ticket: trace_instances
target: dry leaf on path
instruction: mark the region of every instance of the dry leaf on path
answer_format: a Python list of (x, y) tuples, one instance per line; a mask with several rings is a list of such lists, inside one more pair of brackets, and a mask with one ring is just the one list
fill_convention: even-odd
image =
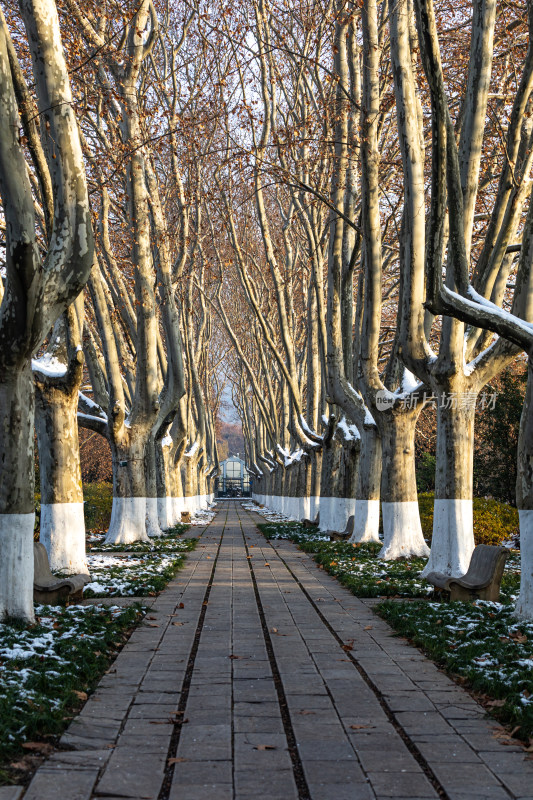
[(22, 748), (29, 750), (39, 752), (43, 754), (47, 754), (51, 753), (54, 749), (52, 745), (48, 743), (38, 742), (27, 742), (22, 744)]

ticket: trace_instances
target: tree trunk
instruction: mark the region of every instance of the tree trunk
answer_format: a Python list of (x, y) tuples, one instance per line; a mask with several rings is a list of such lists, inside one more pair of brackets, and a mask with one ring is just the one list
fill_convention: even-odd
[(3, 511), (0, 515), (0, 620), (11, 617), (24, 619), (30, 622), (34, 620), (33, 595), (33, 536), (35, 517), (34, 506), (34, 396), (32, 371), (29, 363), (22, 368), (4, 372), (0, 381), (0, 507)]
[(364, 427), (361, 432), (361, 445), (355, 495), (355, 514), (354, 531), (350, 539), (352, 543), (371, 541), (379, 541), (380, 488), (382, 465), (382, 454), (381, 439), (378, 432), (375, 428)]
[(176, 463), (171, 461), (170, 473), (172, 489), (174, 524), (181, 522), (181, 514), (184, 509), (185, 511), (183, 483), (182, 477), (181, 460)]
[(111, 441), (111, 446), (113, 470), (113, 502), (110, 526), (105, 541), (110, 544), (126, 544), (138, 541), (149, 541), (146, 529), (146, 500), (145, 455), (147, 437), (141, 435), (140, 431), (129, 429), (130, 435), (125, 442), (118, 443)]
[(86, 557), (84, 509), (78, 437), (77, 410), (78, 404), (78, 382), (72, 387), (56, 387), (35, 380), (36, 404), (36, 430), (38, 440), (41, 494), (40, 539), (47, 551), (51, 570), (73, 574), (88, 573)]
[(185, 457), (185, 484), (184, 499), (185, 509), (192, 514), (197, 510), (198, 506), (198, 459), (191, 456)]
[(148, 440), (145, 451), (145, 471), (146, 493), (146, 529), (147, 533), (150, 538), (156, 538), (162, 536), (162, 531), (159, 524), (158, 509), (157, 484), (157, 469), (156, 446), (155, 438), (152, 434)]
[(520, 533), (521, 577), (520, 592), (515, 609), (515, 613), (518, 617), (526, 619), (533, 619), (533, 363), (530, 357), (528, 364), (528, 376), (527, 385), (520, 425), (518, 448), (517, 493), (517, 504), (519, 513)]
[(405, 412), (396, 414), (394, 412), (381, 414), (380, 422), (383, 458), (383, 468), (381, 489), (384, 543), (378, 558), (390, 560), (402, 557), (421, 556), (429, 556), (429, 549), (423, 537), (420, 520), (417, 495), (414, 452), (415, 430), (418, 412), (414, 413)]
[(309, 517), (311, 521), (315, 520), (320, 511), (320, 498), (321, 476), (323, 457), (323, 449), (315, 450), (312, 455), (310, 500)]
[(155, 442), (156, 470), (156, 483), (157, 497), (158, 519), (159, 525), (162, 531), (170, 530), (176, 523), (172, 485), (171, 465), (170, 465), (172, 441), (168, 442), (163, 439), (157, 438)]
[[(467, 571), (475, 544), (473, 532), (473, 468), (475, 401), (478, 394), (470, 391), (468, 407), (460, 407), (465, 396), (456, 382), (437, 393), (438, 406), (437, 413), (437, 446), (435, 496), (432, 539), (430, 557), (422, 576), (434, 571), (457, 577), (464, 575)], [(459, 399), (450, 401), (452, 387)]]
[(343, 532), (346, 528), (350, 515), (354, 513), (355, 500), (353, 496), (349, 498), (343, 497), (343, 488), (341, 480), (341, 471), (342, 445), (333, 437), (329, 442), (324, 441), (320, 495), (320, 531), (328, 531)]

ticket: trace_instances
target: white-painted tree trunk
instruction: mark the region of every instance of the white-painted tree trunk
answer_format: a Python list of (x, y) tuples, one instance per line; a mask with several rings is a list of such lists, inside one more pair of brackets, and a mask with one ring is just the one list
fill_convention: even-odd
[(146, 446), (144, 463), (145, 473), (146, 499), (146, 529), (147, 533), (150, 538), (157, 538), (161, 537), (163, 533), (159, 524), (157, 494), (158, 474), (158, 460), (156, 456), (156, 443), (153, 434), (148, 439)]
[(327, 497), (320, 497), (320, 523), (319, 527), (321, 531), (328, 531), (341, 532), (345, 531), (350, 516), (355, 513), (355, 498)]
[(114, 496), (113, 500), (111, 520), (105, 542), (109, 544), (128, 544), (139, 541), (150, 542), (146, 529), (146, 497), (118, 497)]
[(379, 499), (364, 500), (357, 497), (355, 501), (354, 520), (354, 531), (349, 541), (352, 543), (357, 543), (375, 541), (380, 541), (379, 536), (380, 503)]
[(533, 620), (533, 364), (530, 357), (528, 364), (528, 376), (526, 394), (522, 411), (518, 446), (517, 483), (517, 503), (519, 511), (520, 536), (521, 574), (520, 592), (515, 609), (516, 616), (523, 619)]
[(416, 556), (429, 556), (429, 549), (423, 538), (418, 505), (417, 501), (396, 501), (392, 502), (383, 502), (382, 507), (384, 538), (383, 547), (379, 554), (379, 558), (386, 560)]
[(28, 362), (20, 371), (0, 376), (0, 530), (0, 622), (6, 618), (19, 618), (31, 623), (34, 619), (33, 594), (33, 537), (35, 517), (33, 443), (34, 396), (32, 371)]
[(533, 620), (533, 509), (519, 509), (520, 538), (521, 576), (520, 590), (515, 609), (515, 614), (518, 618)]
[(74, 503), (59, 503), (41, 504), (40, 519), (40, 540), (47, 550), (51, 571), (70, 574), (88, 573), (86, 554), (84, 508), (84, 502)]
[(448, 408), (446, 394), (453, 392), (460, 394), (471, 387), (465, 387), (457, 376), (456, 382), (440, 394), (437, 416), (437, 450), (435, 496), (432, 539), (430, 556), (422, 577), (433, 571), (456, 577), (463, 575), (467, 572), (474, 546), (472, 492), (475, 406), (467, 408)]
[(157, 498), (157, 508), (159, 525), (162, 531), (166, 531), (172, 528), (176, 524), (175, 519), (174, 502), (174, 498), (168, 495), (166, 496)]
[(159, 524), (158, 503), (158, 497), (146, 497), (146, 529), (147, 535), (151, 538), (157, 538), (162, 536), (163, 532)]
[(33, 591), (34, 568), (33, 553), (33, 537), (35, 518), (35, 513), (15, 514), (0, 514), (0, 619), (13, 618), (25, 619), (30, 622), (34, 620)]
[(430, 556), (427, 564), (422, 573), (422, 578), (431, 572), (438, 572), (459, 578), (467, 572), (474, 546), (473, 521), (473, 506), (472, 499), (435, 499), (434, 505), (433, 529)]
[(78, 392), (83, 372), (83, 354), (80, 349), (67, 355), (67, 339), (71, 351), (74, 346), (71, 340), (79, 341), (79, 335), (74, 329), (79, 325), (73, 308), (70, 308), (67, 319), (61, 318), (53, 329), (51, 352), (62, 353), (66, 371), (64, 376), (53, 378), (34, 370), (36, 405), (36, 429), (39, 452), (39, 464), (41, 496), (40, 540), (46, 548), (51, 569), (69, 574), (89, 573), (86, 558), (85, 526), (77, 418)]
[(420, 556), (429, 556), (429, 549), (423, 537), (418, 506), (414, 454), (415, 428), (418, 414), (401, 413), (397, 415), (392, 414), (385, 419), (385, 413), (380, 421), (382, 426), (381, 432), (383, 455), (383, 469), (381, 489), (384, 543), (378, 558), (389, 560), (403, 557)]
[(361, 433), (361, 445), (355, 497), (355, 509), (354, 530), (350, 539), (351, 543), (374, 541), (379, 541), (380, 491), (382, 450), (381, 441), (377, 429), (365, 427)]
[(127, 544), (139, 541), (150, 542), (147, 530), (146, 518), (147, 512), (147, 500), (145, 488), (144, 445), (140, 434), (132, 437), (133, 443), (129, 448), (124, 444), (120, 448), (112, 441), (111, 445), (113, 458), (113, 488), (114, 492), (111, 521), (105, 542), (109, 544)]

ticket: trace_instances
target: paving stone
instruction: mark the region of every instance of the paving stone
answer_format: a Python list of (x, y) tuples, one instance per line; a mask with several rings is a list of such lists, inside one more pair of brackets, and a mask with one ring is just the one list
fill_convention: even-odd
[(115, 794), (123, 797), (140, 796), (149, 800), (156, 799), (159, 793), (166, 763), (166, 755), (142, 751), (137, 748), (117, 747), (113, 752), (105, 770), (97, 785), (96, 794), (103, 795)]
[(42, 768), (44, 770), (73, 768), (85, 770), (93, 770), (102, 768), (110, 758), (112, 752), (111, 748), (106, 750), (66, 751), (57, 750), (43, 765)]
[(298, 794), (292, 770), (288, 769), (284, 770), (277, 769), (275, 772), (269, 771), (262, 772), (256, 769), (243, 769), (235, 772), (234, 776), (235, 794), (250, 798), (260, 798), (267, 800), (277, 797), (287, 800), (296, 800)]
[(11, 786), (2, 786), (0, 789), (0, 800), (18, 800), (21, 798), (23, 791), (23, 787)]
[[(348, 786), (332, 783), (308, 783), (310, 794), (312, 800), (374, 800), (375, 795), (372, 789), (368, 783), (353, 784)], [(416, 798), (411, 798), (411, 800), (419, 800)]]
[(47, 771), (40, 769), (33, 778), (24, 796), (25, 800), (55, 800), (59, 797), (63, 800), (90, 800), (98, 774), (98, 769), (82, 771), (78, 770)]

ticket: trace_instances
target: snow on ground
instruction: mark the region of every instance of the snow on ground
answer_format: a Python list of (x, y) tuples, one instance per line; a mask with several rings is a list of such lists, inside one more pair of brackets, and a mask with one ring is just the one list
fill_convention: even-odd
[[(3, 734), (0, 740), (0, 757), (3, 759), (10, 754), (10, 748), (26, 738), (28, 731), (35, 736), (35, 728), (46, 724), (45, 719), (55, 718), (55, 731), (65, 715), (64, 707), (68, 702), (72, 687), (84, 688), (91, 670), (104, 670), (107, 664), (106, 651), (120, 629), (137, 620), (145, 613), (145, 609), (126, 609), (115, 606), (93, 605), (89, 606), (73, 605), (68, 607), (39, 605), (35, 607), (36, 620), (34, 625), (24, 627), (5, 623), (0, 625), (0, 716)], [(91, 667), (87, 669), (87, 658), (91, 658)]]
[(257, 513), (264, 517), (267, 522), (291, 522), (298, 521), (293, 517), (289, 517), (279, 512), (277, 512), (267, 507), (261, 507), (249, 501), (247, 501), (240, 504), (244, 510)]
[(145, 596), (159, 591), (168, 580), (172, 577), (175, 570), (182, 560), (182, 556), (179, 552), (167, 553), (156, 553), (151, 552), (131, 555), (117, 553), (112, 555), (102, 554), (89, 554), (87, 558), (91, 580), (84, 588), (84, 596)]
[(214, 518), (217, 512), (216, 504), (211, 504), (209, 509), (199, 509), (194, 512), (191, 518), (191, 523), (187, 523), (196, 526), (204, 526), (209, 524)]

